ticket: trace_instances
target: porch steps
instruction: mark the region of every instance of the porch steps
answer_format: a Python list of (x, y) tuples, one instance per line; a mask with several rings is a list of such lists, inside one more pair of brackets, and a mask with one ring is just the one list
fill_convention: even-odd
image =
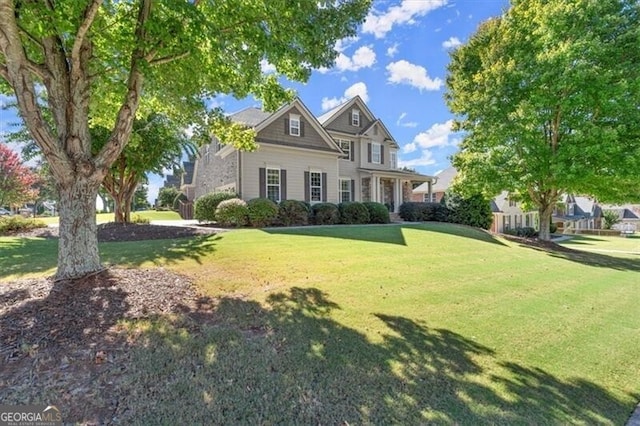
[(398, 213), (390, 212), (390, 220), (392, 223), (397, 222), (403, 222), (403, 220)]

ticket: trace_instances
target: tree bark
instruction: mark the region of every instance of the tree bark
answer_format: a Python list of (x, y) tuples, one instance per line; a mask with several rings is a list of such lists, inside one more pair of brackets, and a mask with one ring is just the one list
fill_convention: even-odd
[(545, 241), (550, 241), (551, 237), (550, 228), (550, 224), (552, 216), (553, 210), (554, 205), (548, 205), (544, 206), (539, 206), (538, 210), (539, 216), (539, 230), (538, 239)]
[(55, 278), (58, 280), (79, 278), (103, 269), (100, 260), (98, 249), (96, 218), (96, 199), (100, 183), (86, 179), (78, 179), (64, 184), (58, 185), (60, 222), (58, 262), (58, 268)]

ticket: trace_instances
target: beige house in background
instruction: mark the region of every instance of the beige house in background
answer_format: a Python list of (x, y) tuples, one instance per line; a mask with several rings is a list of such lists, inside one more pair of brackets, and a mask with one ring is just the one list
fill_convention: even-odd
[(194, 198), (210, 193), (226, 191), (237, 193), (244, 201), (263, 196), (277, 202), (287, 199), (306, 201), (312, 204), (321, 202), (374, 201), (386, 204), (391, 212), (397, 212), (401, 203), (410, 200), (413, 186), (432, 181), (431, 176), (399, 170), (397, 166), (398, 145), (382, 121), (375, 117), (360, 97), (356, 97), (316, 118), (298, 97), (271, 114), (256, 108), (248, 108), (228, 116), (232, 120), (254, 129), (259, 147), (255, 152), (242, 152), (229, 145), (223, 146), (216, 140), (200, 149), (200, 156), (196, 161), (193, 180)]

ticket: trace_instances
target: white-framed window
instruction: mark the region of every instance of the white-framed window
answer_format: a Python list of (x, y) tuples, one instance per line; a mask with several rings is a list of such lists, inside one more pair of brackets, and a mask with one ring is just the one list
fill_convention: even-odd
[(397, 169), (397, 152), (395, 151), (390, 151), (390, 168), (393, 169)]
[(280, 169), (276, 168), (266, 168), (266, 192), (267, 198), (275, 202), (280, 202), (280, 196), (281, 192), (280, 188), (281, 184), (281, 174)]
[(293, 136), (300, 136), (301, 134), (300, 128), (301, 126), (300, 119), (300, 115), (290, 114), (289, 119), (289, 134)]
[(350, 179), (343, 178), (339, 179), (339, 190), (340, 202), (348, 202), (352, 201), (352, 197), (351, 190), (352, 190), (351, 179)]
[(312, 171), (309, 173), (309, 177), (310, 191), (309, 190), (310, 197), (310, 202), (322, 202), (322, 172)]
[(515, 200), (509, 199), (509, 207), (516, 207), (517, 203)]
[(432, 194), (426, 193), (424, 193), (423, 197), (423, 201), (426, 202), (430, 202), (435, 203), (437, 199), (437, 197), (436, 193), (430, 193)]
[(336, 139), (336, 141), (341, 150), (346, 154), (346, 159), (350, 159), (351, 157), (351, 141), (349, 140), (340, 139)]
[(351, 119), (351, 125), (357, 127), (361, 126), (360, 125), (360, 111), (355, 109), (352, 110)]
[(377, 143), (372, 143), (371, 146), (371, 159), (372, 163), (376, 164), (380, 164), (381, 162), (381, 144)]

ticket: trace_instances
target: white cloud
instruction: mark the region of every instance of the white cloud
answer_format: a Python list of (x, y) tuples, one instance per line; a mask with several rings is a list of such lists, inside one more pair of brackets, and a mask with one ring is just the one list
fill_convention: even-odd
[(403, 119), (407, 116), (407, 112), (402, 112), (396, 123), (397, 126), (404, 127), (412, 128), (417, 127), (418, 123), (416, 122), (403, 122)]
[(412, 143), (418, 145), (416, 146), (422, 149), (427, 149), (439, 147), (451, 146), (456, 144), (457, 139), (452, 138), (452, 130), (453, 120), (449, 120), (445, 122), (433, 124), (429, 129), (416, 135)]
[(386, 54), (387, 56), (392, 58), (397, 54), (399, 45), (398, 43), (394, 43), (393, 45), (388, 48), (387, 49)]
[(324, 97), (322, 100), (322, 110), (326, 111), (335, 107), (343, 103), (356, 96), (360, 96), (366, 104), (369, 99), (367, 85), (363, 82), (358, 82), (346, 89), (343, 96), (339, 98), (334, 97), (330, 98)]
[(350, 37), (344, 38), (339, 40), (335, 43), (334, 48), (337, 52), (343, 52), (348, 48), (354, 44), (359, 40), (359, 37), (355, 36), (354, 37)]
[(429, 166), (437, 163), (437, 161), (433, 158), (431, 151), (425, 150), (419, 158), (408, 160), (399, 160), (397, 164), (401, 167), (410, 167)]
[(376, 38), (382, 38), (396, 25), (408, 24), (409, 25), (416, 23), (415, 18), (424, 16), (431, 11), (439, 8), (447, 4), (447, 0), (402, 0), (401, 5), (396, 5), (383, 12), (371, 11), (364, 22), (362, 29), (363, 33), (369, 33), (374, 34)]
[(461, 45), (462, 44), (460, 40), (456, 37), (450, 37), (450, 38), (442, 43), (443, 48), (448, 49), (455, 48)]
[(317, 71), (322, 73), (326, 73), (334, 69), (339, 72), (350, 71), (357, 71), (363, 68), (370, 68), (376, 61), (376, 52), (369, 46), (362, 46), (354, 52), (353, 56), (350, 57), (340, 51), (335, 61), (334, 68), (322, 68)]
[(276, 67), (270, 63), (265, 59), (262, 59), (260, 62), (261, 70), (263, 74), (268, 74), (275, 73), (276, 71)]
[(404, 59), (399, 61), (390, 63), (386, 68), (389, 74), (387, 81), (392, 84), (406, 84), (419, 89), (420, 91), (425, 90), (438, 90), (443, 86), (443, 81), (439, 78), (432, 79), (428, 75), (427, 71), (424, 67), (410, 63)]

